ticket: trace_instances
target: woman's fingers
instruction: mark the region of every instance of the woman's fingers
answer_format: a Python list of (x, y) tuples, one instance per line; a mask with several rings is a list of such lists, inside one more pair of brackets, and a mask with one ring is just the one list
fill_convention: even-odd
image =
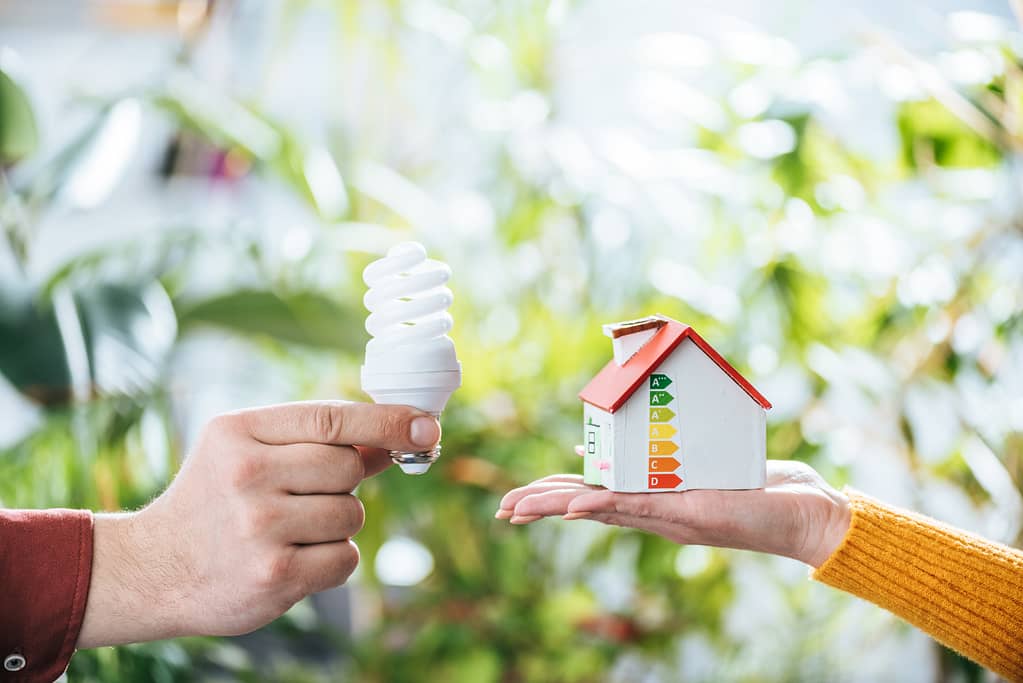
[(583, 475), (562, 473), (562, 474), (549, 475), (546, 477), (536, 480), (529, 485), (554, 482), (584, 484)]
[(584, 487), (581, 476), (565, 474), (549, 476), (508, 492), (502, 499), (495, 517), (499, 519), (507, 519), (511, 517), (512, 511), (520, 500), (530, 495), (558, 488)]
[(496, 516), (500, 519), (518, 518), (516, 523), (527, 523), (546, 516), (560, 515), (570, 520), (581, 518), (597, 513), (609, 513), (651, 518), (664, 518), (669, 521), (678, 515), (677, 507), (681, 505), (680, 494), (664, 493), (653, 494), (635, 493), (616, 493), (603, 488), (582, 484), (580, 476), (560, 480), (548, 478), (511, 491), (503, 498)]
[(573, 516), (577, 513), (615, 513), (644, 518), (659, 519), (669, 523), (690, 525), (703, 523), (727, 502), (726, 497), (740, 492), (727, 492), (704, 490), (656, 493), (617, 493), (601, 489), (597, 489), (588, 494), (578, 497), (570, 504), (568, 513)]
[(617, 493), (603, 488), (583, 484), (580, 477), (551, 477), (509, 492), (501, 502), (501, 507), (496, 516), (500, 519), (509, 519), (516, 524), (527, 524), (546, 517), (559, 516), (566, 520), (589, 519), (607, 524), (633, 528), (660, 535), (680, 543), (708, 542), (717, 545), (722, 543), (720, 529), (706, 528), (708, 519), (714, 516), (713, 509), (722, 508), (722, 491), (699, 491), (660, 493)]
[(606, 524), (632, 528), (660, 535), (680, 543), (690, 542), (691, 532), (686, 525), (670, 521), (678, 515), (669, 513), (682, 502), (679, 498), (684, 494), (650, 494), (636, 493), (628, 494), (618, 493), (573, 482), (550, 482), (530, 485), (514, 491), (516, 500), (511, 510), (499, 510), (514, 524), (527, 524), (546, 517), (561, 516), (566, 520), (588, 519)]
[(516, 503), (513, 510), (512, 523), (528, 523), (547, 516), (561, 516), (567, 513), (569, 504), (577, 497), (585, 494), (593, 489), (578, 484), (572, 485), (560, 484), (560, 488), (552, 488), (525, 496)]

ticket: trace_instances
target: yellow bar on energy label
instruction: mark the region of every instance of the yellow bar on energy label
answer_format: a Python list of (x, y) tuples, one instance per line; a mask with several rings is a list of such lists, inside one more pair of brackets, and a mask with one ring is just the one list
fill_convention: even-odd
[(649, 444), (649, 455), (670, 455), (679, 450), (679, 446), (671, 441), (651, 441)]
[(649, 427), (649, 437), (652, 439), (669, 439), (679, 432), (671, 424), (661, 424), (651, 424)]

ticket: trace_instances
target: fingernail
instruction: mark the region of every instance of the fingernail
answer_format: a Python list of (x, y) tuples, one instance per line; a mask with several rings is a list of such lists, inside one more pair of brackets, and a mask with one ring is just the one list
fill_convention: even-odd
[(562, 519), (571, 521), (572, 520), (581, 519), (589, 517), (592, 514), (589, 512), (569, 512), (562, 516)]
[(543, 517), (539, 515), (513, 515), (510, 519), (511, 524), (527, 524), (538, 520)]
[(504, 509), (500, 509), (495, 512), (494, 518), (501, 520), (505, 519), (509, 519), (513, 516), (513, 512), (509, 510)]
[(413, 443), (422, 447), (428, 447), (436, 445), (440, 438), (440, 426), (436, 419), (424, 416), (415, 418), (411, 423), (410, 432), (410, 437)]

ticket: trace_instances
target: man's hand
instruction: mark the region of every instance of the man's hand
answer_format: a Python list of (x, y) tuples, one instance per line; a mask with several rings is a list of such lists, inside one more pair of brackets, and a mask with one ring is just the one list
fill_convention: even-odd
[(364, 509), (352, 492), (361, 481), (391, 464), (386, 450), (419, 451), (435, 446), (440, 436), (439, 424), (429, 415), (409, 407), (336, 402), (306, 402), (246, 410), (220, 416), (209, 422), (172, 485), (148, 507), (136, 513), (95, 517), (93, 574), (78, 647), (93, 647), (187, 635), (232, 635), (251, 631), (276, 618), (304, 596), (344, 583), (359, 563), (359, 551), (351, 539), (363, 526)]
[(529, 523), (549, 516), (561, 516), (565, 519), (590, 519), (609, 524), (635, 528), (657, 534), (681, 544), (693, 544), (752, 550), (795, 558), (815, 567), (820, 566), (842, 541), (850, 524), (849, 500), (825, 482), (815, 470), (800, 462), (768, 460), (765, 489), (742, 491), (695, 490), (673, 493), (615, 493), (600, 487), (586, 486), (579, 475), (553, 475), (505, 494), (495, 517), (519, 524)]

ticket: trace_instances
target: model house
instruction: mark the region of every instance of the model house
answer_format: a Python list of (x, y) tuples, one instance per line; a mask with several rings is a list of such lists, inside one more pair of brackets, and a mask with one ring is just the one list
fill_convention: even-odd
[(764, 487), (766, 456), (766, 412), (771, 406), (767, 399), (689, 326), (660, 315), (603, 326), (603, 331), (612, 340), (613, 358), (578, 394), (584, 403), (584, 481), (620, 492), (673, 491), (691, 489), (751, 489)]

